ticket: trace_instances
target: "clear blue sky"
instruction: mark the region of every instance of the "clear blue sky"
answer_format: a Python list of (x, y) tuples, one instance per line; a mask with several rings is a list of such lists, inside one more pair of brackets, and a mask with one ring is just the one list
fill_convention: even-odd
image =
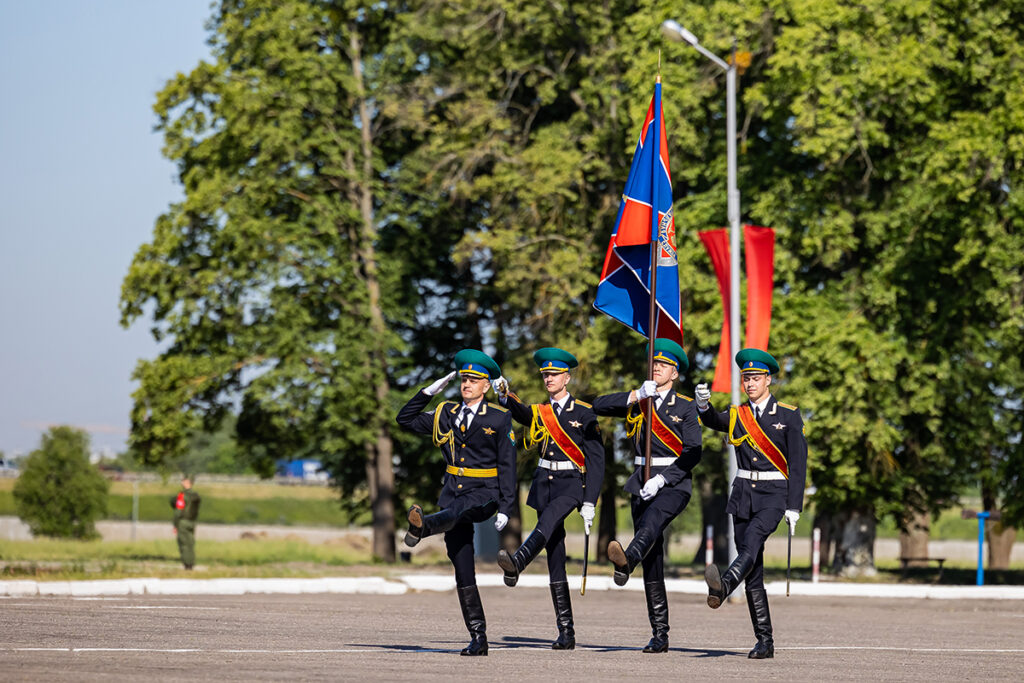
[(0, 449), (8, 455), (35, 449), (48, 424), (69, 424), (89, 430), (94, 448), (124, 450), (129, 424), (133, 369), (138, 359), (156, 356), (157, 347), (144, 320), (127, 331), (120, 327), (118, 305), (121, 282), (138, 247), (150, 239), (156, 217), (181, 196), (172, 164), (161, 156), (162, 137), (153, 132), (155, 94), (176, 72), (188, 72), (209, 55), (204, 25), (210, 14), (210, 0), (57, 0), (38, 2), (0, 1)]

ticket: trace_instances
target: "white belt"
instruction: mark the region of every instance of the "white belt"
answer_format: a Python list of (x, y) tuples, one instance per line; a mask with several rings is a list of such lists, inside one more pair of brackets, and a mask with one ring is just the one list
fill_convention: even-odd
[(736, 475), (738, 478), (747, 479), (755, 481), (776, 480), (785, 480), (786, 476), (781, 471), (753, 471), (738, 469)]
[(573, 470), (577, 469), (576, 465), (570, 461), (554, 461), (541, 458), (538, 462), (538, 467), (544, 469), (559, 471), (569, 470)]
[[(676, 459), (675, 457), (652, 457), (651, 462), (652, 466), (659, 467), (672, 465)], [(640, 466), (645, 464), (645, 457), (639, 456), (634, 458), (634, 465)]]

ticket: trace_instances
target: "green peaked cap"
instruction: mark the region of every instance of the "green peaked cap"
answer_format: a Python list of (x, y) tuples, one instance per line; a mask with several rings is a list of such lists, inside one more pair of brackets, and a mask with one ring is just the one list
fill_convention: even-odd
[(533, 359), (540, 369), (541, 372), (566, 372), (570, 369), (578, 366), (578, 360), (570, 353), (561, 349), (553, 347), (546, 347), (537, 350), (533, 355)]
[(669, 339), (661, 338), (656, 338), (654, 342), (654, 360), (671, 364), (676, 366), (681, 373), (688, 369), (689, 363), (686, 353), (678, 343)]
[(754, 372), (758, 371), (773, 374), (778, 373), (780, 368), (776, 360), (769, 354), (765, 351), (753, 348), (746, 348), (739, 351), (736, 356), (735, 360), (741, 372)]
[(462, 349), (454, 356), (455, 367), (460, 373), (483, 378), (496, 379), (502, 374), (499, 365), (489, 356), (481, 351), (474, 349)]

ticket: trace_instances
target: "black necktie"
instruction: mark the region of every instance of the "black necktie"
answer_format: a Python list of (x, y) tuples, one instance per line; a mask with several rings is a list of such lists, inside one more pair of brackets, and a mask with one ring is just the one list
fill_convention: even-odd
[(467, 406), (463, 409), (460, 421), (460, 428), (461, 432), (465, 432), (470, 420), (472, 414), (472, 410)]
[(555, 403), (553, 404), (554, 408), (554, 412), (556, 416), (560, 416), (561, 411), (562, 413), (562, 408), (560, 404), (559, 403)]
[(760, 419), (762, 412), (762, 408), (760, 407), (756, 407), (755, 411), (756, 419)]
[(662, 404), (663, 400), (662, 396), (659, 394), (656, 399), (655, 404), (655, 410), (659, 410)]

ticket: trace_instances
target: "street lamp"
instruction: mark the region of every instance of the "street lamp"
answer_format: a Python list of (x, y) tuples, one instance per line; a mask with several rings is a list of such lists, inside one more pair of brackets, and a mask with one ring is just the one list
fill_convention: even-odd
[[(734, 359), (740, 348), (739, 338), (740, 320), (739, 306), (740, 286), (739, 266), (740, 258), (740, 195), (737, 185), (736, 128), (736, 60), (734, 46), (731, 63), (726, 62), (700, 44), (696, 36), (674, 20), (666, 20), (661, 26), (662, 33), (670, 40), (686, 42), (726, 72), (727, 98), (727, 212), (730, 236), (730, 288), (729, 309), (730, 331), (730, 364)], [(740, 401), (740, 374), (730, 366), (731, 386), (731, 403), (738, 406)], [(729, 444), (728, 477), (730, 491), (737, 471), (735, 447)], [(731, 525), (727, 531), (730, 563), (736, 555), (734, 534)]]

